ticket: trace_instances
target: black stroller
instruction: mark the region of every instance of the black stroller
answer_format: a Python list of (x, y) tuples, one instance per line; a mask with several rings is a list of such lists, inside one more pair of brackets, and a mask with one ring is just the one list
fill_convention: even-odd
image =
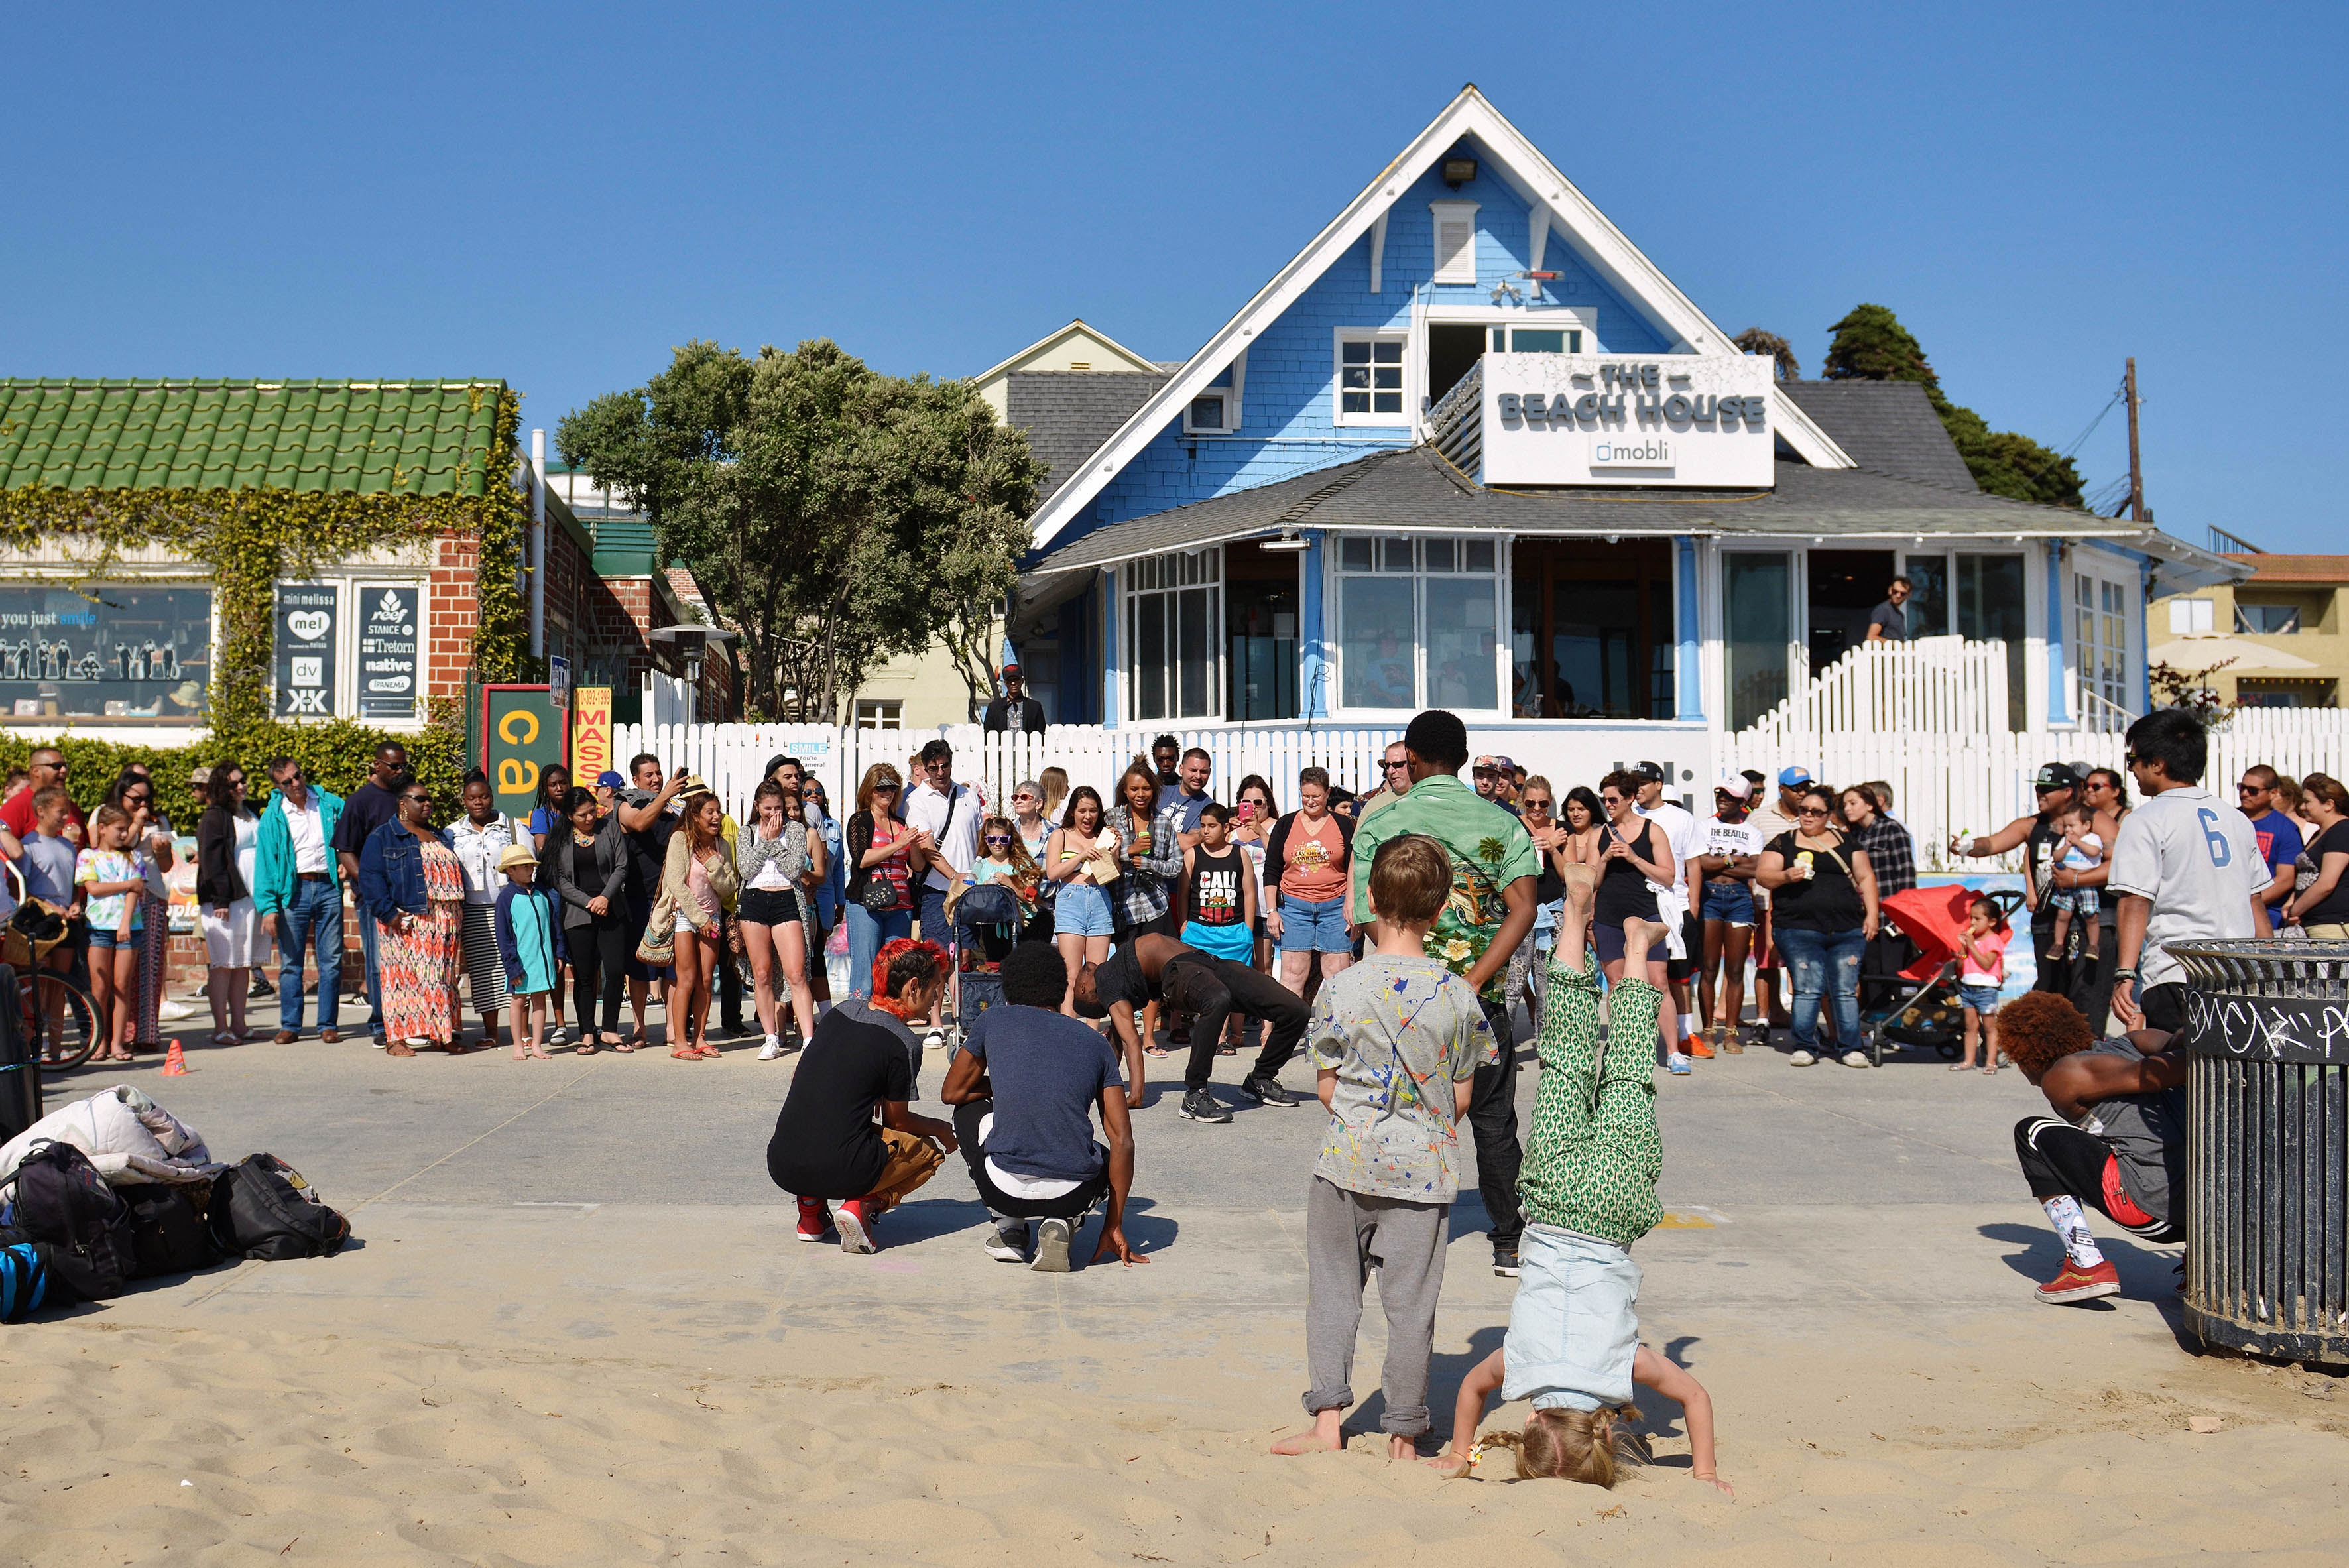
[(957, 899), (951, 915), (955, 942), (953, 1010), (957, 1027), (966, 1035), (977, 1016), (1002, 1001), (1001, 964), (1009, 952), (1021, 942), (1029, 923), (1012, 889), (1000, 882), (986, 882), (968, 887)]

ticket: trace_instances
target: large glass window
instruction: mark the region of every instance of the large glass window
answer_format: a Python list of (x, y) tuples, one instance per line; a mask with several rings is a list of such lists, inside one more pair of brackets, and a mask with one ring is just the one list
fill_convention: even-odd
[(1499, 629), (1495, 583), (1499, 548), (1494, 541), (1348, 535), (1337, 540), (1340, 706), (1350, 708), (1408, 708), (1438, 706), (1475, 712), (1499, 708)]
[(1299, 554), (1263, 552), (1251, 542), (1226, 546), (1223, 565), (1226, 660), (1225, 716), (1235, 722), (1292, 719), (1300, 714), (1299, 625)]
[(123, 721), (201, 722), (204, 717), (212, 670), (212, 593), (211, 589), (102, 585), (83, 593), (59, 585), (0, 588), (0, 717), (43, 721), (81, 717)]
[(2019, 732), (2025, 727), (2027, 709), (2025, 659), (2027, 637), (2024, 557), (2019, 554), (1960, 554), (1956, 556), (1958, 630), (1961, 636), (1974, 640), (2004, 640), (2007, 656), (2009, 729)]
[(1216, 717), (1219, 551), (1213, 549), (1142, 558), (1127, 566), (1126, 617), (1132, 716), (1136, 720)]
[(1724, 621), (1731, 728), (1740, 730), (1753, 726), (1787, 697), (1789, 690), (1789, 649), (1793, 623), (1791, 601), (1792, 561), (1788, 553), (1733, 552), (1723, 554)]
[(1903, 573), (1911, 580), (1911, 596), (1903, 609), (1911, 638), (1947, 634), (1950, 631), (1949, 559), (1945, 552), (1910, 553), (1904, 558)]

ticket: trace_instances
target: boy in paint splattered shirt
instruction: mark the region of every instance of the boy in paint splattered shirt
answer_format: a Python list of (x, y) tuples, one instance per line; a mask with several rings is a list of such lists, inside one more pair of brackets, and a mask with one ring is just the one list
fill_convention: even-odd
[(1307, 1409), (1315, 1425), (1274, 1445), (1276, 1453), (1300, 1453), (1340, 1446), (1342, 1412), (1351, 1404), (1350, 1370), (1365, 1283), (1372, 1259), (1378, 1264), (1389, 1340), (1381, 1384), (1387, 1403), (1382, 1421), (1393, 1457), (1407, 1457), (1430, 1423), (1424, 1399), (1435, 1305), (1442, 1284), (1449, 1208), (1458, 1188), (1455, 1122), (1465, 1111), (1476, 1069), (1497, 1059), (1495, 1037), (1472, 986), (1425, 950), (1427, 934), (1452, 887), (1452, 867), (1444, 845), (1423, 835), (1404, 834), (1381, 844), (1368, 881), (1376, 950), (1324, 984), (1308, 1033), (1319, 1098), (1332, 1114), (1308, 1193), (1306, 1232), (1309, 1274)]

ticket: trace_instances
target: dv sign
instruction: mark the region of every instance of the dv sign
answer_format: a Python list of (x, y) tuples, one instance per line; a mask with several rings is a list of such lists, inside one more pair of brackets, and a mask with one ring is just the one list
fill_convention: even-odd
[(567, 762), (567, 728), (563, 712), (554, 706), (544, 685), (492, 685), (483, 687), (483, 761), (498, 810), (525, 818), (535, 806), (542, 775), (549, 765)]
[(274, 642), (275, 715), (278, 718), (328, 717), (336, 713), (336, 656), (339, 640), (340, 590), (333, 584), (282, 584), (277, 585)]

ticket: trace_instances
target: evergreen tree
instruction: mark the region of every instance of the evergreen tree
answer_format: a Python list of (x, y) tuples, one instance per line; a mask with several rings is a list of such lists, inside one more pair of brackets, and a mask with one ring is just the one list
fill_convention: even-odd
[(2043, 504), (2084, 508), (2083, 485), (2073, 460), (2018, 432), (1994, 432), (1977, 412), (1949, 400), (1920, 343), (1886, 306), (1861, 303), (1830, 328), (1835, 335), (1825, 359), (1822, 374), (1828, 378), (1914, 381), (1920, 384), (1979, 487), (1986, 492)]

